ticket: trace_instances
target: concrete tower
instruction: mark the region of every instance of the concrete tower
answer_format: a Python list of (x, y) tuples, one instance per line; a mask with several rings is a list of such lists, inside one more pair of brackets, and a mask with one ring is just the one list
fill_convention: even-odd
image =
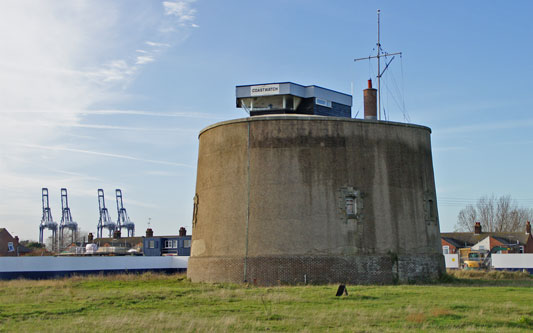
[(195, 281), (218, 282), (247, 282), (268, 285), (283, 283), (393, 283), (397, 281), (419, 281), (438, 277), (445, 269), (440, 247), (440, 238), (429, 128), (411, 124), (312, 115), (280, 114), (258, 116), (217, 123), (201, 131), (199, 138), (199, 154), (192, 237), (192, 250), (188, 266), (188, 277)]

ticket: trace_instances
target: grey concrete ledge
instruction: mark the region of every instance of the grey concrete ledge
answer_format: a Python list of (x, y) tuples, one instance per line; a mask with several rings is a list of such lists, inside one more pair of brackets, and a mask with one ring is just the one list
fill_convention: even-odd
[(363, 119), (339, 117), (308, 115), (288, 114), (286, 115), (281, 114), (277, 115), (266, 115), (235, 119), (219, 122), (208, 126), (201, 130), (198, 136), (200, 136), (205, 132), (211, 129), (222, 126), (239, 123), (248, 122), (260, 121), (283, 120), (319, 121), (328, 121), (347, 122), (365, 124), (373, 124), (381, 126), (394, 126), (414, 128), (426, 130), (431, 134), (431, 128), (421, 125), (388, 121), (369, 120)]

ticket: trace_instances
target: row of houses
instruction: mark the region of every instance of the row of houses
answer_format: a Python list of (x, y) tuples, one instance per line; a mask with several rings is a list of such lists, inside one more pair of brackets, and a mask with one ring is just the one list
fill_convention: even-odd
[[(156, 256), (166, 256), (170, 255), (181, 256), (189, 256), (191, 247), (191, 236), (186, 234), (186, 229), (181, 227), (178, 235), (154, 236), (152, 228), (148, 228), (144, 237), (120, 237), (120, 233), (116, 233), (112, 238), (93, 238), (91, 233), (86, 243), (78, 244), (73, 243), (60, 254), (67, 255), (78, 255), (87, 254), (88, 244), (95, 244), (95, 252), (89, 254), (135, 255)], [(528, 220), (524, 232), (484, 232), (480, 223), (476, 221), (473, 232), (447, 232), (441, 233), (441, 241), (443, 254), (457, 254), (461, 248), (469, 248), (473, 250), (490, 251), (497, 249), (501, 253), (533, 253), (533, 237), (531, 233), (531, 225)], [(0, 228), (0, 256), (19, 256), (28, 254), (32, 251), (20, 243), (18, 237), (14, 237), (4, 228)]]
[[(186, 235), (186, 229), (181, 227), (178, 235), (172, 235), (154, 236), (152, 228), (147, 228), (145, 236), (139, 237), (120, 237), (120, 233), (115, 233), (114, 238), (99, 238), (93, 239), (90, 233), (88, 243), (96, 245), (96, 252), (87, 254), (111, 254), (120, 255), (127, 254), (151, 256), (190, 256), (191, 242), (191, 235)], [(63, 254), (68, 254), (72, 250), (67, 249)], [(87, 250), (91, 247), (85, 247)], [(72, 247), (79, 248), (73, 245)]]
[[(88, 255), (133, 255), (156, 256), (190, 256), (191, 240), (191, 235), (186, 235), (186, 229), (181, 227), (178, 235), (172, 235), (154, 236), (152, 228), (147, 228), (145, 236), (137, 237), (121, 237), (120, 232), (115, 232), (114, 237), (104, 238), (93, 238), (92, 232), (89, 235), (87, 241), (73, 243), (66, 247), (59, 255), (65, 256)], [(20, 244), (18, 237), (14, 237), (4, 228), (0, 228), (0, 256), (21, 256), (28, 255), (33, 251)], [(42, 253), (49, 256), (52, 253)]]
[(499, 253), (533, 253), (533, 237), (531, 233), (531, 225), (528, 220), (524, 232), (484, 232), (480, 223), (476, 221), (473, 232), (459, 232), (441, 233), (441, 241), (443, 254), (454, 254), (459, 253), (459, 249), (464, 248), (469, 248), (473, 250), (494, 252)]

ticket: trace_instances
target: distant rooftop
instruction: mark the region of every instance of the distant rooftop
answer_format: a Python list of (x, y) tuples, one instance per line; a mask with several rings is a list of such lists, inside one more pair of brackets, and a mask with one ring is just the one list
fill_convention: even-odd
[(281, 82), (277, 83), (272, 83), (236, 86), (236, 106), (247, 110), (251, 116), (259, 115), (278, 114), (301, 114), (344, 117), (351, 118), (352, 96), (347, 94), (313, 85), (305, 86), (289, 82)]

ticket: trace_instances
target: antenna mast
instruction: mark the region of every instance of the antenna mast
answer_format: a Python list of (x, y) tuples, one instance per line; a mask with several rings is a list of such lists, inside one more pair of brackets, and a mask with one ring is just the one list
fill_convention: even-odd
[(381, 118), (381, 94), (380, 81), (381, 77), (380, 72), (381, 74), (380, 67), (380, 52), (381, 48), (380, 39), (380, 11), (378, 8), (377, 13), (377, 61), (378, 65), (377, 69), (378, 77), (377, 75), (378, 87), (378, 120), (382, 119)]
[[(355, 62), (363, 60), (368, 60), (376, 58), (377, 60), (377, 77), (378, 87), (377, 91), (378, 97), (378, 120), (381, 120), (381, 91), (380, 82), (381, 78), (391, 62), (394, 58), (395, 55), (402, 55), (402, 52), (391, 53), (383, 52), (381, 48), (380, 37), (380, 11), (378, 8), (377, 13), (377, 56), (372, 56), (361, 58), (354, 59)], [(390, 61), (386, 63), (385, 68), (381, 72), (381, 67), (380, 58), (388, 56), (393, 56)]]

